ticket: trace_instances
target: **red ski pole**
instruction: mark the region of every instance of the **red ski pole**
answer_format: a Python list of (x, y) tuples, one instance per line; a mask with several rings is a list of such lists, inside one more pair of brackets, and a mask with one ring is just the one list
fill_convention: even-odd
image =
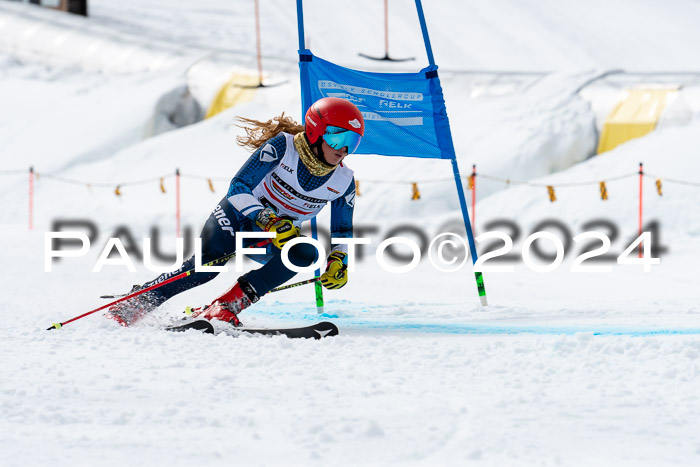
[[(193, 269), (179, 274), (162, 282), (129, 294), (123, 297), (90, 311), (63, 322), (58, 323), (54, 323), (46, 330), (58, 329), (67, 324), (92, 314), (109, 307), (115, 304), (129, 299), (158, 288), (188, 276), (195, 272)], [(212, 266), (218, 263), (226, 262), (235, 256), (235, 252), (205, 264), (204, 266)], [(258, 248), (266, 245), (272, 241), (269, 238), (247, 248)]]

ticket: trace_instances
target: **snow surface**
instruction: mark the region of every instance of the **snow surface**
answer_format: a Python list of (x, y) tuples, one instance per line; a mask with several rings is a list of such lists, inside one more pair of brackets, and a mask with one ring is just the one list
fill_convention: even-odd
[[(556, 219), (575, 235), (593, 227), (610, 233), (610, 224), (619, 231), (609, 251), (617, 257), (638, 234), (638, 163), (644, 162), (644, 224), (656, 220), (666, 252), (648, 274), (639, 265), (614, 265), (608, 273), (573, 273), (570, 267), (583, 246), (573, 243), (563, 263), (552, 273), (538, 273), (516, 260), (513, 272), (484, 273), (490, 306), (480, 307), (470, 267), (451, 273), (438, 271), (425, 259), (409, 274), (387, 274), (372, 257), (377, 245), (395, 226), (416, 225), (431, 237), (446, 230), (463, 230), (449, 162), (355, 156), (348, 160), (362, 186), (356, 204), (356, 226), (376, 228), (366, 255), (343, 290), (326, 293), (326, 319), (339, 325), (341, 336), (320, 341), (164, 333), (159, 328), (179, 318), (184, 307), (208, 302), (238, 277), (233, 271), (175, 298), (134, 327), (123, 329), (95, 314), (48, 333), (45, 328), (105, 304), (98, 295), (123, 291), (154, 276), (139, 262), (135, 274), (114, 265), (90, 272), (109, 236), (124, 226), (138, 243), (156, 228), (164, 251), (174, 251), (174, 168), (182, 170), (182, 223), (196, 235), (248, 153), (235, 145), (236, 114), (265, 120), (283, 111), (300, 119), (295, 2), (260, 1), (265, 81), (280, 85), (257, 91), (252, 100), (205, 121), (161, 134), (163, 108), (172, 108), (184, 85), (205, 110), (220, 85), (234, 72), (256, 77), (253, 1), (92, 0), (88, 19), (14, 2), (0, 2), (0, 191), (2, 256), (0, 408), (0, 449), (3, 465), (512, 465), (698, 465), (700, 461), (700, 310), (697, 275), (700, 192), (700, 124), (692, 107), (681, 124), (666, 124), (649, 135), (594, 158), (601, 109), (612, 104), (612, 93), (576, 92), (605, 70), (690, 71), (699, 60), (698, 2), (606, 1), (429, 1), (424, 6), (463, 175), (477, 164), (476, 234), (505, 219), (520, 228), (512, 252), (520, 254), (525, 239), (543, 220)], [(427, 63), (412, 1), (390, 1), (390, 56), (416, 58), (415, 62), (370, 62), (356, 54), (384, 55), (382, 1), (331, 2), (305, 1), (308, 46), (318, 55), (349, 67), (383, 71), (414, 71)], [(244, 324), (255, 327), (304, 325), (318, 320), (309, 287), (272, 294), (243, 314)], [(90, 219), (100, 230), (87, 257), (55, 260), (52, 273), (44, 273), (44, 234), (56, 219)], [(27, 168), (32, 164), (40, 175), (35, 185), (34, 231), (27, 231)], [(609, 199), (601, 202), (597, 182), (607, 180)], [(412, 181), (419, 181), (421, 201), (410, 201)], [(116, 184), (141, 180), (148, 183), (122, 186), (120, 198), (113, 195)], [(545, 186), (556, 186), (557, 202), (550, 203)], [(529, 73), (474, 75), (496, 69)], [(656, 194), (655, 178), (663, 178), (663, 197)], [(50, 175), (92, 183), (65, 184)], [(209, 192), (205, 178), (212, 177), (216, 192)]]

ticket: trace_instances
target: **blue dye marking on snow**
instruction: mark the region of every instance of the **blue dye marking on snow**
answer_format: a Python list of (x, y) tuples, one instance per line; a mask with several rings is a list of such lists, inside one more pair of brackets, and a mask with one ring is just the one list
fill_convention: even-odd
[(547, 326), (498, 325), (467, 323), (433, 323), (381, 322), (348, 320), (347, 324), (342, 319), (336, 322), (339, 327), (344, 325), (348, 328), (354, 328), (410, 331), (430, 333), (487, 335), (508, 335), (523, 334), (546, 335), (572, 335), (584, 333), (599, 336), (631, 336), (636, 337), (662, 335), (700, 335), (700, 329), (666, 329), (644, 328), (612, 328), (585, 326), (578, 327), (574, 326), (565, 327)]
[(642, 337), (668, 335), (700, 335), (700, 329), (694, 328), (607, 327), (603, 325), (559, 326), (517, 325), (479, 323), (449, 322), (440, 323), (412, 322), (382, 319), (370, 320), (350, 316), (342, 317), (337, 314), (325, 313), (320, 315), (308, 309), (282, 312), (278, 311), (255, 310), (259, 313), (280, 319), (291, 319), (297, 321), (310, 321), (331, 320), (342, 329), (354, 330), (395, 331), (450, 334), (479, 335), (517, 335), (521, 334), (544, 335), (562, 335), (591, 334), (597, 336), (621, 336)]

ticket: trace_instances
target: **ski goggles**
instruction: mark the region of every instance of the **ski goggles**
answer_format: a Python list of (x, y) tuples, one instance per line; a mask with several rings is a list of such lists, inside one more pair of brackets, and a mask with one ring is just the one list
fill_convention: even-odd
[(353, 131), (348, 130), (344, 128), (333, 126), (327, 126), (322, 139), (332, 148), (336, 150), (340, 150), (346, 146), (348, 149), (348, 154), (354, 153), (358, 147), (362, 138), (361, 135)]

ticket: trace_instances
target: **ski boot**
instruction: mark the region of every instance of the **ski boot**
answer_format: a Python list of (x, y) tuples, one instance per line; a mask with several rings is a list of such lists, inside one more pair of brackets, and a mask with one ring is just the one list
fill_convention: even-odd
[[(148, 292), (124, 301), (117, 303), (109, 308), (107, 312), (104, 316), (117, 322), (124, 327), (130, 326), (142, 318), (149, 312), (158, 307), (148, 298)], [(129, 293), (133, 293), (143, 288), (138, 285), (134, 285), (132, 289)]]
[(255, 290), (247, 281), (244, 277), (240, 277), (235, 285), (211, 303), (199, 309), (192, 310), (192, 318), (204, 318), (210, 321), (214, 319), (223, 321), (231, 324), (234, 326), (240, 326), (241, 322), (237, 315), (243, 310), (259, 300), (259, 298)]

